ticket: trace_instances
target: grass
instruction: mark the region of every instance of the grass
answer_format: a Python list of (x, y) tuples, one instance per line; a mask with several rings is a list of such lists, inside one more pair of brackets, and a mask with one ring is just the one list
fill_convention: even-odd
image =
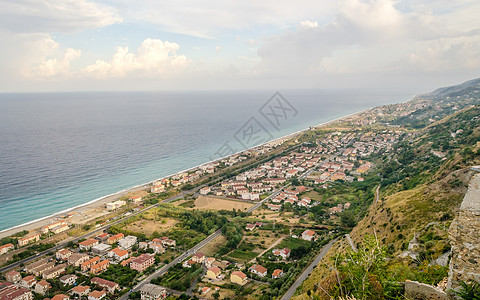
[(252, 251), (244, 251), (237, 249), (236, 249), (228, 255), (230, 257), (246, 261), (248, 261), (256, 257), (259, 254)]

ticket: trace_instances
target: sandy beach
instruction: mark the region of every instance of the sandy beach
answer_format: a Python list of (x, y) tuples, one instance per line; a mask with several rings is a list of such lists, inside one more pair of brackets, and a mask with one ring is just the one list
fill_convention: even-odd
[[(4, 230), (0, 232), (0, 238), (6, 237), (21, 231), (26, 230), (33, 232), (40, 229), (40, 228), (53, 222), (58, 218), (62, 218), (70, 214), (75, 214), (68, 221), (73, 224), (80, 224), (109, 213), (104, 208), (106, 203), (114, 201), (124, 196), (131, 195), (146, 190), (146, 186), (154, 181), (146, 183), (124, 191), (121, 191), (111, 195), (103, 197), (99, 199), (52, 215)], [(370, 108), (329, 121), (311, 127), (314, 128), (321, 128), (365, 112), (373, 108)], [(292, 138), (310, 129), (311, 128), (305, 128), (305, 129), (280, 137), (276, 139), (251, 148), (258, 147), (273, 142), (273, 141), (288, 138)], [(182, 170), (176, 174), (180, 173), (197, 168), (199, 166), (195, 166), (186, 170)], [(223, 159), (232, 155), (229, 155), (212, 161), (202, 163), (204, 164)], [(243, 152), (249, 150), (245, 149), (234, 154), (235, 155)], [(176, 175), (174, 174), (164, 177), (166, 178)]]

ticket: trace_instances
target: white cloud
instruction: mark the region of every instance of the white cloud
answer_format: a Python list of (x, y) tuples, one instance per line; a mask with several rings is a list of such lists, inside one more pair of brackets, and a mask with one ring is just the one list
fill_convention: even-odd
[(13, 1), (5, 0), (0, 0), (0, 28), (8, 31), (20, 33), (43, 33), (66, 32), (73, 32), (83, 30), (87, 28), (99, 28), (123, 21), (113, 8), (104, 4), (96, 3), (86, 0), (37, 0), (33, 1), (25, 0), (17, 0)]
[(299, 0), (295, 1), (283, 0), (246, 1), (228, 0), (165, 0), (161, 1), (151, 0), (137, 1), (133, 7), (127, 0), (118, 1), (119, 9), (123, 11), (126, 21), (139, 22), (147, 22), (155, 25), (161, 30), (201, 37), (214, 38), (232, 35), (231, 31), (248, 30), (256, 30), (263, 25), (281, 27), (295, 24), (301, 19), (318, 19), (328, 18), (336, 6), (335, 1), (325, 0)]
[[(334, 72), (369, 72), (404, 68), (411, 64), (424, 65), (435, 62), (434, 57), (446, 67), (456, 64), (460, 66), (475, 65), (477, 61), (475, 47), (472, 42), (459, 43), (457, 39), (478, 34), (479, 24), (471, 19), (469, 24), (462, 30), (455, 26), (450, 26), (461, 14), (464, 18), (469, 5), (477, 5), (466, 3), (466, 7), (458, 8), (439, 14), (434, 13), (436, 8), (433, 4), (430, 9), (407, 6), (404, 11), (396, 7), (401, 2), (390, 0), (344, 0), (339, 2), (338, 11), (334, 20), (328, 24), (320, 25), (312, 21), (303, 21), (293, 30), (286, 31), (279, 35), (266, 38), (257, 53), (262, 59), (256, 71), (265, 74), (281, 74), (293, 76), (303, 75), (312, 76), (319, 73)], [(449, 40), (456, 39), (457, 47), (453, 46), (454, 42), (449, 42), (447, 47), (440, 47), (433, 42), (441, 39)], [(435, 47), (427, 51), (435, 51), (435, 55), (429, 54), (422, 50), (426, 47)], [(413, 53), (406, 64), (404, 57), (407, 53)]]
[(81, 74), (85, 76), (101, 79), (120, 78), (128, 76), (139, 77), (146, 77), (166, 75), (174, 75), (186, 69), (191, 61), (186, 56), (175, 53), (179, 48), (178, 44), (166, 41), (164, 42), (157, 39), (145, 39), (137, 50), (137, 54), (129, 52), (128, 47), (118, 47), (116, 52), (111, 60), (107, 62), (103, 60), (98, 60), (93, 64), (86, 67), (81, 70)]

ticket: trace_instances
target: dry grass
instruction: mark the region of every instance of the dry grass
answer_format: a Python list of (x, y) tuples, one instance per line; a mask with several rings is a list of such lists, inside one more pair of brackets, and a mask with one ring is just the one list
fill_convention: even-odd
[(212, 241), (199, 250), (199, 251), (203, 253), (207, 256), (212, 256), (219, 251), (217, 250), (220, 249), (226, 242), (226, 237), (222, 235), (221, 235), (217, 237)]
[(252, 204), (240, 201), (231, 200), (227, 200), (213, 197), (204, 196), (200, 196), (194, 201), (195, 209), (204, 209), (209, 210), (207, 209), (218, 210), (233, 210), (234, 208), (237, 210), (245, 210), (254, 205)]
[(179, 221), (174, 219), (165, 218), (160, 221), (154, 220), (149, 220), (143, 219), (132, 223), (128, 225), (125, 229), (130, 231), (143, 233), (149, 237), (155, 231), (159, 232), (163, 232), (175, 226)]

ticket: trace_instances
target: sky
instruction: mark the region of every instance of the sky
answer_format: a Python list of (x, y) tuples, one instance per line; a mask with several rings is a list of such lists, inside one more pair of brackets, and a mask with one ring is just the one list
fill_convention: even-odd
[(480, 77), (480, 0), (406, 0), (295, 0), (234, 1), (230, 0), (145, 0), (139, 1), (117, 0), (92, 1), (88, 0), (0, 0), (0, 92), (117, 91), (259, 89), (375, 89), (422, 92)]

